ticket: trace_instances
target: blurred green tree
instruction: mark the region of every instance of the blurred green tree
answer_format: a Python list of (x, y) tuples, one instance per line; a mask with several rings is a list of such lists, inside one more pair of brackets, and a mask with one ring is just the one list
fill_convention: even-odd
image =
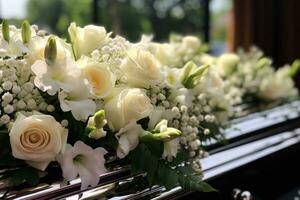
[[(175, 32), (184, 34), (191, 33), (198, 35), (202, 34), (203, 25), (202, 21), (203, 15), (201, 8), (201, 0), (98, 0), (97, 10), (98, 12), (98, 24), (105, 26), (107, 30), (123, 35), (133, 41), (139, 40), (141, 33), (154, 33), (156, 40), (164, 40), (168, 38), (170, 33)], [(28, 20), (59, 35), (66, 36), (67, 28), (70, 22), (74, 21), (81, 26), (92, 23), (92, 0), (53, 0), (49, 1), (41, 0), (29, 0), (27, 6)]]

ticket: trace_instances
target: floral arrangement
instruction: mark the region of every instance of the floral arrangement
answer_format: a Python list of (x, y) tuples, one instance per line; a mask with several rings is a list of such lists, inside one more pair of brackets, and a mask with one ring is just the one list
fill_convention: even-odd
[[(82, 189), (98, 184), (100, 175), (111, 169), (110, 163), (119, 160), (125, 165), (129, 165), (131, 172), (135, 174), (143, 172), (147, 186), (162, 185), (169, 189), (178, 185), (188, 190), (213, 191), (212, 187), (202, 181), (201, 158), (207, 155), (203, 142), (211, 139), (220, 140), (224, 139), (219, 129), (221, 124), (231, 113), (231, 103), (225, 98), (222, 79), (210, 65), (198, 65), (192, 61), (201, 55), (204, 47), (198, 38), (190, 36), (178, 38), (169, 44), (155, 43), (145, 37), (138, 43), (132, 43), (120, 36), (109, 33), (102, 27), (91, 25), (79, 27), (73, 22), (68, 29), (70, 38), (69, 42), (54, 35), (50, 35), (25, 21), (20, 29), (3, 21), (1, 28), (0, 43), (0, 94), (1, 98), (0, 135), (0, 167), (6, 171), (0, 174), (0, 179), (6, 183), (5, 187), (36, 185), (40, 182), (62, 177), (67, 181), (80, 177)], [(178, 60), (171, 59), (175, 54)]]
[(224, 54), (214, 60), (217, 66), (217, 70), (224, 79), (228, 89), (238, 88), (239, 94), (241, 98), (241, 102), (237, 102), (234, 104), (243, 103), (254, 104), (256, 107), (260, 104), (268, 105), (269, 104), (278, 104), (298, 98), (298, 91), (294, 84), (293, 78), (298, 72), (300, 68), (300, 61), (298, 60), (294, 61), (292, 65), (286, 65), (276, 70), (272, 64), (272, 60), (264, 55), (257, 47), (252, 47), (248, 53), (240, 49), (237, 54), (231, 53)]
[[(208, 140), (224, 141), (224, 137), (220, 131), (223, 123), (233, 116), (233, 105), (240, 104), (245, 96), (253, 96), (271, 100), (298, 96), (291, 77), (298, 71), (299, 65), (297, 60), (292, 67), (287, 66), (275, 72), (271, 67), (271, 61), (258, 52), (234, 54), (225, 54), (215, 58), (206, 54), (207, 46), (201, 43), (199, 38), (192, 36), (172, 36), (169, 43), (157, 43), (152, 41), (151, 37), (143, 36), (139, 43), (131, 43), (121, 36), (108, 33), (103, 27), (91, 25), (79, 28), (74, 22), (68, 27), (69, 41), (50, 34), (25, 21), (20, 29), (10, 25), (4, 20), (1, 27), (0, 42), (0, 169), (6, 169), (0, 175), (0, 180), (6, 183), (4, 187), (28, 186), (63, 178), (68, 182), (80, 177), (82, 189), (98, 184), (100, 176), (114, 167), (111, 163), (120, 161), (124, 165), (128, 165), (133, 175), (143, 173), (143, 177), (135, 177), (139, 183), (147, 187), (162, 185), (169, 189), (179, 185), (186, 190), (213, 191), (214, 189), (203, 181), (200, 159), (208, 155), (205, 145)], [(274, 91), (274, 87), (282, 91)]]

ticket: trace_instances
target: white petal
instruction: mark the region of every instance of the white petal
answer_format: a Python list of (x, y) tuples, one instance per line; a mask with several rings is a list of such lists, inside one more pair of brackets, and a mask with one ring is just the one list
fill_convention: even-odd
[(173, 157), (176, 157), (179, 147), (179, 138), (178, 138), (165, 142), (164, 143), (164, 151), (162, 156), (165, 160), (166, 157), (170, 162)]
[(126, 157), (126, 154), (127, 156), (130, 150), (130, 146), (128, 138), (127, 140), (127, 135), (125, 134), (121, 136), (119, 140), (119, 145), (117, 149), (117, 155), (119, 158), (123, 158)]
[(162, 107), (158, 107), (156, 108), (150, 113), (149, 118), (150, 119), (148, 125), (149, 130), (152, 130), (159, 121), (160, 120), (162, 119), (162, 115), (164, 111), (164, 108)]
[(119, 158), (123, 158), (128, 155), (129, 151), (135, 149), (139, 142), (139, 134), (143, 132), (143, 128), (134, 121), (131, 121), (130, 123), (125, 126), (125, 127), (120, 129), (120, 130), (116, 135), (116, 136), (120, 136), (119, 141), (119, 145), (117, 151), (117, 155)]
[(88, 119), (89, 116), (95, 113), (96, 107), (95, 103), (92, 100), (88, 99), (87, 100), (75, 101), (66, 101), (67, 105), (68, 104), (75, 119), (78, 120), (84, 121)]
[(44, 74), (47, 73), (47, 66), (46, 62), (41, 60), (37, 60), (31, 67), (31, 69), (35, 74), (35, 75), (39, 76)]
[(85, 189), (90, 186), (93, 187), (97, 185), (99, 181), (100, 178), (98, 173), (94, 166), (87, 166), (79, 164), (78, 163), (77, 168), (81, 181), (81, 190), (84, 189)]
[(96, 110), (96, 106), (95, 102), (89, 99), (85, 99), (76, 101), (77, 100), (71, 101), (66, 99), (68, 95), (64, 92), (60, 92), (59, 95), (60, 106), (62, 110), (66, 112), (71, 111), (75, 119), (81, 121), (85, 121), (87, 120), (89, 116), (94, 114)]
[(50, 161), (42, 162), (27, 161), (26, 162), (26, 163), (33, 167), (42, 171), (44, 171), (47, 167), (49, 165)]
[(69, 181), (74, 179), (77, 177), (78, 173), (77, 169), (73, 161), (74, 157), (73, 148), (69, 146), (68, 146), (64, 154), (61, 154), (56, 157), (56, 159), (59, 163), (62, 169), (63, 173), (63, 177), (67, 180)]

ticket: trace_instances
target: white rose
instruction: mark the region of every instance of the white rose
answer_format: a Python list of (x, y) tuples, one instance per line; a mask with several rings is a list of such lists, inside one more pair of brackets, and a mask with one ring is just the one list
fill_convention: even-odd
[(120, 67), (123, 72), (127, 78), (127, 82), (131, 85), (135, 87), (143, 87), (147, 88), (151, 85), (157, 84), (161, 82), (163, 78), (160, 68), (160, 64), (158, 60), (150, 53), (146, 51), (140, 50), (133, 50), (128, 53), (128, 55), (123, 61)]
[(77, 59), (81, 57), (81, 55), (87, 55), (91, 53), (94, 50), (102, 46), (102, 45), (106, 43), (110, 34), (107, 34), (105, 28), (100, 26), (89, 25), (84, 27), (85, 28), (78, 27), (77, 28), (76, 23), (71, 23), (71, 24), (68, 29), (71, 41), (73, 45), (74, 52)]
[(67, 139), (67, 129), (63, 128), (52, 116), (48, 115), (34, 115), (26, 117), (20, 113), (15, 122), (14, 122), (9, 134), (13, 157), (24, 160), (30, 165), (40, 170), (45, 170), (49, 163), (55, 160), (56, 155), (64, 151)]
[(82, 57), (78, 62), (80, 67), (82, 68), (83, 75), (88, 81), (91, 86), (92, 92), (92, 94), (99, 98), (102, 98), (107, 96), (111, 91), (114, 88), (116, 79), (114, 75), (110, 72), (109, 68), (104, 63), (100, 63), (86, 57)]
[(177, 66), (180, 61), (180, 56), (176, 50), (176, 48), (174, 45), (167, 43), (159, 44), (161, 43), (152, 43), (150, 46), (151, 51), (156, 58), (158, 59), (161, 64), (171, 67), (173, 67)]
[(131, 121), (136, 121), (146, 117), (150, 114), (153, 108), (150, 100), (147, 96), (143, 90), (135, 88), (127, 88), (123, 89), (118, 87), (113, 93), (112, 97), (105, 102), (104, 109), (106, 114), (106, 118), (111, 128), (115, 130), (119, 130), (125, 126)]
[(219, 57), (217, 61), (217, 69), (220, 74), (225, 76), (231, 74), (236, 68), (240, 60), (240, 59), (237, 55), (232, 53), (227, 53), (229, 54), (224, 54)]

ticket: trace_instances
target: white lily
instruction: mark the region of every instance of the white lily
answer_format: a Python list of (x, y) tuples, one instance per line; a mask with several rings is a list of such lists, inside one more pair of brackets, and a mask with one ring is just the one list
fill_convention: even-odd
[(73, 79), (80, 76), (81, 72), (76, 66), (74, 62), (70, 59), (62, 59), (64, 60), (59, 60), (54, 62), (53, 66), (48, 66), (48, 65), (45, 60), (37, 60), (31, 67), (31, 68), (33, 72), (36, 76), (34, 80), (35, 86), (39, 88), (41, 90), (48, 93), (49, 95), (53, 95), (55, 94), (61, 89), (68, 91), (72, 88), (71, 84), (70, 86), (68, 81), (69, 79)]
[(89, 98), (91, 94), (89, 88), (84, 81), (85, 80), (77, 79), (71, 79), (67, 86), (72, 86), (67, 89), (69, 90), (64, 90), (60, 91), (58, 96), (60, 104), (61, 109), (65, 112), (71, 111), (75, 119), (81, 121), (85, 121), (87, 120), (89, 116), (94, 114), (96, 110), (96, 105), (94, 101)]
[(93, 149), (89, 146), (78, 140), (73, 147), (69, 145), (64, 153), (57, 156), (57, 160), (61, 166), (63, 173), (64, 178), (69, 181), (75, 179), (79, 174), (81, 181), (81, 189), (85, 189), (90, 186), (93, 187), (97, 185), (99, 181), (100, 177), (99, 176), (107, 171), (104, 165), (105, 161), (104, 156), (107, 152), (104, 148), (98, 147), (100, 148)]
[(28, 51), (27, 47), (23, 44), (20, 33), (16, 30), (14, 31), (10, 31), (11, 35), (8, 43), (4, 38), (1, 38), (0, 41), (0, 49), (5, 50), (7, 54), (12, 56), (17, 55), (22, 55), (22, 53), (28, 52)]
[(132, 120), (132, 121), (125, 126), (126, 127), (121, 128), (117, 134), (116, 135), (118, 139), (119, 143), (119, 145), (117, 149), (117, 155), (119, 158), (123, 158), (127, 156), (129, 152), (130, 151), (136, 148), (139, 142), (139, 135), (144, 131), (141, 126), (136, 123), (136, 121)]

